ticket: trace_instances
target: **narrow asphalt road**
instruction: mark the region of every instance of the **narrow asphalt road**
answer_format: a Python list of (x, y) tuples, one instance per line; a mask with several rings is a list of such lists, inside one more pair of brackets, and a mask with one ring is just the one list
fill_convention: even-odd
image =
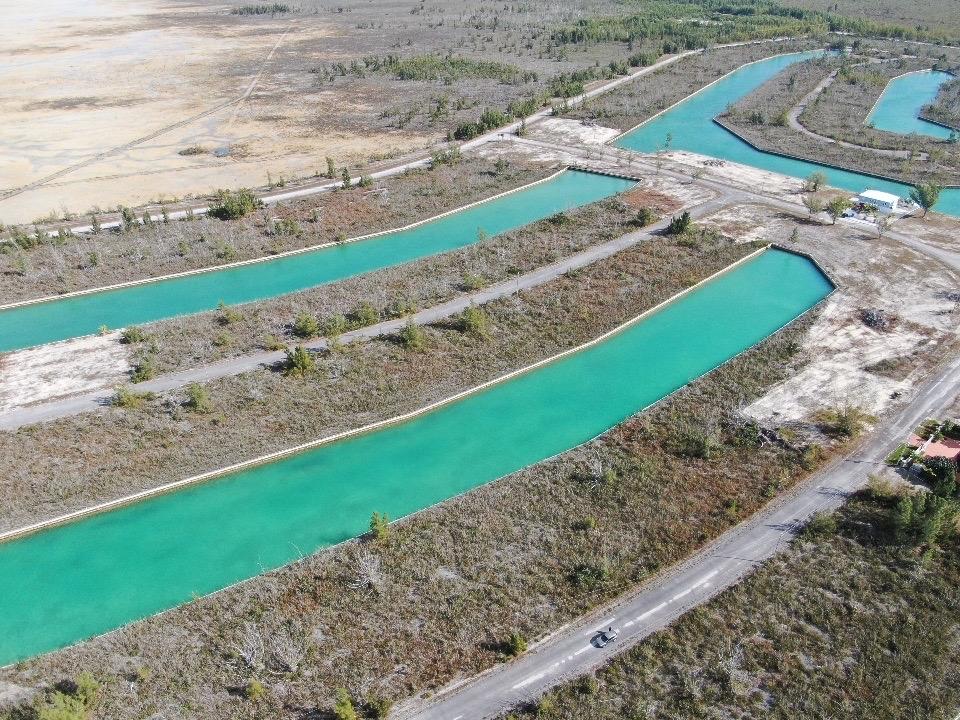
[[(589, 248), (529, 272), (420, 311), (409, 316), (380, 323), (345, 333), (338, 339), (344, 343), (361, 341), (397, 332), (407, 323), (430, 324), (455, 315), (472, 305), (481, 305), (547, 283), (566, 273), (605, 259), (648, 238), (668, 225), (668, 218), (641, 230)], [(262, 351), (165, 375), (133, 386), (139, 392), (168, 392), (196, 382), (201, 383), (273, 366), (285, 360), (284, 351)], [(25, 425), (52, 420), (98, 409), (111, 404), (115, 395), (113, 388), (104, 388), (87, 393), (11, 410), (0, 415), (0, 430), (14, 430)], [(698, 218), (708, 215), (730, 201), (730, 194), (721, 192), (713, 199), (690, 208), (691, 215)], [(329, 346), (325, 338), (302, 343), (308, 350), (321, 351)]]
[[(512, 707), (539, 697), (549, 688), (595, 668), (744, 578), (752, 569), (785, 547), (814, 512), (838, 508), (850, 494), (865, 485), (868, 475), (882, 465), (885, 454), (925, 417), (936, 416), (951, 404), (960, 390), (960, 359), (954, 359), (916, 392), (909, 405), (878, 427), (853, 453), (837, 460), (751, 518), (732, 529), (686, 561), (647, 582), (639, 590), (598, 609), (585, 618), (550, 635), (517, 660), (499, 666), (473, 680), (440, 692), (427, 701), (411, 700), (396, 709), (396, 720), (479, 720), (496, 717)], [(620, 639), (603, 649), (591, 641), (598, 631), (612, 626), (620, 630)]]

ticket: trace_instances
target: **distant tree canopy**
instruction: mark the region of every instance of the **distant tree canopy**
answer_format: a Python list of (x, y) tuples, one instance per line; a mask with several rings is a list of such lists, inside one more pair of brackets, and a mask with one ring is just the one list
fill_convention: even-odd
[(626, 0), (624, 6), (642, 6), (644, 12), (617, 17), (584, 18), (555, 30), (551, 37), (557, 43), (659, 42), (663, 52), (670, 53), (708, 47), (712, 44), (788, 36), (846, 32), (867, 36), (938, 42), (946, 42), (954, 39), (948, 32), (873, 21), (818, 11), (787, 7), (765, 0), (696, 0), (681, 2)]

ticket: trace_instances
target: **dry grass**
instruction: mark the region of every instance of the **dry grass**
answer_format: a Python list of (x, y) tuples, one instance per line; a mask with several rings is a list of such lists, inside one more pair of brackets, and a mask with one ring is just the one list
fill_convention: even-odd
[(544, 177), (549, 171), (541, 165), (515, 161), (496, 169), (493, 162), (472, 158), (457, 164), (440, 166), (432, 170), (414, 171), (376, 184), (375, 188), (331, 192), (273, 207), (265, 208), (237, 221), (223, 221), (208, 217), (142, 227), (120, 234), (115, 232), (69, 237), (62, 242), (54, 239), (30, 250), (0, 252), (0, 271), (4, 284), (4, 303), (141, 279), (250, 259), (403, 226)]
[(603, 125), (627, 130), (686, 97), (704, 86), (745, 63), (761, 59), (776, 54), (810, 49), (821, 45), (813, 41), (797, 40), (715, 49), (677, 61), (663, 69), (620, 87), (564, 115), (571, 118), (595, 120)]
[(595, 674), (566, 685), (542, 699), (539, 706), (515, 713), (514, 718), (618, 720), (622, 718), (843, 718), (870, 720), (950, 720), (960, 704), (960, 624), (960, 543), (955, 535), (930, 557), (923, 557), (914, 549), (897, 545), (891, 538), (888, 501), (869, 500), (866, 496), (852, 500), (837, 515), (839, 531), (805, 536), (752, 577), (654, 635)]
[[(329, 707), (335, 687), (346, 686), (356, 698), (372, 694), (399, 697), (434, 688), (499, 661), (499, 643), (515, 630), (533, 639), (675, 561), (745, 516), (805, 473), (802, 451), (758, 444), (756, 429), (738, 418), (736, 409), (794, 370), (807, 319), (695, 383), (659, 407), (623, 424), (585, 447), (483, 487), (397, 525), (388, 544), (349, 543), (101, 639), (6, 670), (3, 679), (22, 684), (46, 686), (86, 668), (104, 684), (97, 717), (129, 717), (163, 710), (172, 716), (213, 718), (296, 717)], [(401, 411), (587, 339), (751, 250), (725, 241), (696, 251), (662, 240), (644, 244), (583, 271), (490, 307), (490, 336), (485, 340), (446, 326), (428, 330), (428, 350), (415, 354), (388, 342), (374, 342), (325, 357), (319, 376), (299, 382), (261, 371), (210, 386), (214, 413), (198, 415), (183, 408), (179, 397), (162, 397), (138, 411), (111, 411), (96, 417), (53, 423), (3, 438), (4, 496), (21, 498), (32, 487), (32, 508), (12, 508), (19, 518), (43, 512), (46, 501), (60, 508), (144, 486)], [(269, 640), (264, 659), (246, 664), (237, 649), (249, 633)], [(267, 698), (253, 704), (235, 692), (254, 677), (268, 688)], [(581, 565), (595, 569), (596, 582), (576, 584), (571, 575)], [(73, 476), (72, 496), (39, 480)], [(713, 450), (706, 459), (694, 450), (700, 437), (708, 437)], [(292, 652), (296, 669), (279, 667)], [(96, 433), (96, 448), (85, 439)]]
[(305, 314), (317, 320), (321, 335), (338, 317), (353, 326), (399, 316), (443, 302), (465, 291), (471, 282), (493, 283), (536, 268), (636, 229), (631, 223), (637, 212), (613, 198), (565, 213), (562, 225), (556, 218), (544, 220), (499, 236), (484, 239), (474, 245), (294, 294), (234, 308), (228, 313), (217, 311), (145, 325), (150, 341), (137, 347), (139, 356), (150, 355), (161, 373), (255, 351), (278, 341), (290, 345), (300, 341), (293, 326), (295, 319)]
[[(960, 60), (960, 55), (950, 50), (909, 48), (918, 58), (904, 58), (889, 49), (889, 43), (864, 43), (858, 50), (862, 55), (847, 61), (831, 58), (816, 59), (795, 65), (774, 77), (737, 103), (720, 117), (724, 123), (758, 147), (815, 161), (847, 167), (857, 171), (893, 177), (908, 183), (935, 181), (942, 183), (960, 182), (960, 154), (954, 145), (928, 137), (905, 135), (873, 129), (866, 124), (868, 114), (891, 78), (904, 73)], [(843, 68), (837, 79), (800, 114), (798, 121), (810, 131), (823, 136), (862, 147), (847, 147), (806, 136), (786, 125), (785, 114), (833, 70), (839, 66)], [(862, 148), (906, 152), (910, 157), (896, 157)], [(870, 58), (883, 60), (862, 65)]]

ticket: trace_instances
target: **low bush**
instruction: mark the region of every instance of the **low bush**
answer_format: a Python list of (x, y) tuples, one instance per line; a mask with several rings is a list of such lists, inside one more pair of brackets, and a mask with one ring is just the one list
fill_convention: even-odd
[(406, 325), (399, 331), (398, 336), (401, 345), (406, 348), (412, 350), (422, 350), (426, 345), (426, 334), (421, 327), (411, 322)]
[(212, 217), (222, 220), (233, 220), (241, 218), (263, 206), (262, 202), (248, 189), (242, 189), (235, 191), (221, 190), (216, 193), (215, 200), (207, 213)]
[(316, 361), (313, 355), (300, 344), (294, 348), (286, 350), (286, 355), (284, 371), (287, 376), (298, 376), (303, 378), (314, 371), (316, 367)]

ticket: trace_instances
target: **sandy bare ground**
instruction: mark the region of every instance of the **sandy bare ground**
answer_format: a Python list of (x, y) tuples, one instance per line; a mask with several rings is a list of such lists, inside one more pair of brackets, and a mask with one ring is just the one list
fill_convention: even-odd
[[(273, 179), (311, 176), (324, 167), (326, 154), (344, 163), (374, 155), (400, 154), (424, 143), (425, 134), (401, 131), (362, 132), (343, 127), (333, 132), (315, 132), (316, 120), (366, 101), (319, 86), (308, 72), (287, 72), (288, 64), (333, 59), (325, 49), (334, 30), (330, 23), (300, 14), (251, 19), (227, 15), (227, 6), (166, 4), (157, 0), (76, 2), (53, 0), (44, 3), (12, 4), (4, 8), (6, 26), (19, 28), (16, 37), (0, 50), (0, 117), (6, 129), (0, 142), (0, 194), (47, 180), (36, 188), (0, 200), (0, 217), (5, 222), (28, 222), (52, 212), (76, 211), (204, 193), (223, 186), (265, 185), (268, 171)], [(179, 150), (198, 145), (209, 151), (199, 155), (180, 155)], [(306, 59), (300, 49), (305, 45), (313, 50)]]
[[(784, 244), (813, 254), (840, 284), (840, 290), (828, 301), (803, 343), (811, 361), (798, 373), (746, 408), (745, 413), (770, 424), (807, 420), (819, 410), (832, 406), (856, 405), (873, 414), (883, 413), (894, 400), (893, 393), (909, 391), (957, 340), (957, 319), (954, 303), (944, 299), (942, 294), (958, 282), (958, 274), (895, 242), (879, 239), (854, 227), (799, 223), (761, 206), (747, 205), (724, 208), (703, 221), (741, 239)], [(893, 328), (882, 333), (864, 325), (860, 310), (877, 307), (897, 318)], [(900, 377), (889, 377), (864, 369), (882, 360), (902, 360), (905, 365)]]
[(608, 142), (621, 133), (620, 129), (606, 127), (596, 124), (589, 124), (580, 120), (557, 118), (550, 117), (543, 120), (531, 129), (530, 136), (544, 141), (588, 145), (602, 145)]
[(130, 369), (127, 347), (119, 342), (120, 332), (113, 332), (108, 334), (79, 338), (0, 355), (0, 412), (106, 387), (113, 387), (126, 381)]

